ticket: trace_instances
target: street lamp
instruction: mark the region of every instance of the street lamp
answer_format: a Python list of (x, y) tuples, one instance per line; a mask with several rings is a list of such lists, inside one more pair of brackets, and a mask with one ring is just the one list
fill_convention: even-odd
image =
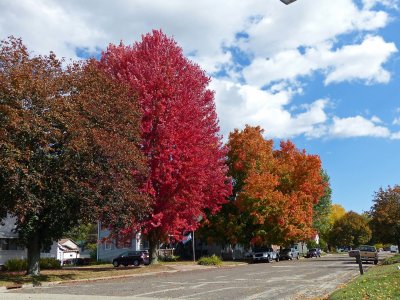
[(297, 0), (280, 0), (281, 2), (287, 5), (292, 3), (296, 1)]

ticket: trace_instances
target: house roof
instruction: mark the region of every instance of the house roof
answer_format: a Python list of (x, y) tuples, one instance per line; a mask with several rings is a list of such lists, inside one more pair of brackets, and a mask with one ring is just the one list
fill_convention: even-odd
[(79, 248), (77, 244), (71, 239), (67, 238), (64, 238), (60, 240), (59, 239), (58, 243), (60, 246), (62, 248), (68, 251), (79, 251)]

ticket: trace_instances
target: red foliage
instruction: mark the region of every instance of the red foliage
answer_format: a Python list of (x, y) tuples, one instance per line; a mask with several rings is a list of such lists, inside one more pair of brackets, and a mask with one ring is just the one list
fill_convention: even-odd
[(131, 46), (119, 45), (110, 45), (102, 57), (101, 63), (106, 70), (115, 77), (130, 84), (136, 94), (142, 110), (142, 149), (147, 157), (150, 174), (146, 189), (153, 199), (153, 218), (145, 225), (151, 232), (156, 227), (158, 236), (168, 233), (179, 234), (182, 230), (195, 229), (198, 224), (198, 216), (204, 216), (204, 208), (216, 212), (232, 190), (226, 175), (225, 153), (218, 135), (219, 130), (212, 91), (208, 90), (209, 79), (201, 69), (184, 57), (182, 50), (173, 39), (169, 38), (159, 30), (143, 36), (142, 41)]

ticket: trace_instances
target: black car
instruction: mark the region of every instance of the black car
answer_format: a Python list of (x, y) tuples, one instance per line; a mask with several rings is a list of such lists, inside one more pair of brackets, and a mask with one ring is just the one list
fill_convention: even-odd
[(283, 249), (279, 252), (279, 256), (281, 260), (286, 260), (299, 259), (299, 252), (297, 250), (288, 248), (284, 248), (286, 249)]
[(141, 264), (147, 265), (150, 263), (149, 259), (149, 255), (148, 251), (144, 250), (140, 250), (142, 251), (127, 251), (121, 254), (117, 257), (113, 259), (112, 263), (114, 267), (117, 267), (121, 265), (126, 266), (131, 265), (138, 266)]
[(309, 249), (305, 257), (308, 258), (316, 257), (316, 258), (321, 256), (320, 253), (320, 249), (314, 248), (310, 249)]

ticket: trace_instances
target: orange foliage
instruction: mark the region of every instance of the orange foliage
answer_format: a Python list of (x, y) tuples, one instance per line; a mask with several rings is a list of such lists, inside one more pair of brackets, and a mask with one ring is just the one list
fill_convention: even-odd
[(257, 225), (262, 233), (262, 236), (255, 234), (252, 241), (259, 243), (282, 243), (311, 238), (315, 233), (312, 226), (313, 207), (324, 194), (325, 185), (321, 173), (321, 161), (317, 155), (309, 155), (303, 150), (298, 150), (291, 141), (281, 142), (279, 150), (273, 150), (273, 141), (263, 139), (261, 127), (247, 127), (242, 131), (235, 130), (230, 136), (229, 143), (229, 162), (231, 175), (235, 181), (234, 191), (236, 196), (235, 204), (242, 212), (247, 211), (252, 218), (253, 225)]

